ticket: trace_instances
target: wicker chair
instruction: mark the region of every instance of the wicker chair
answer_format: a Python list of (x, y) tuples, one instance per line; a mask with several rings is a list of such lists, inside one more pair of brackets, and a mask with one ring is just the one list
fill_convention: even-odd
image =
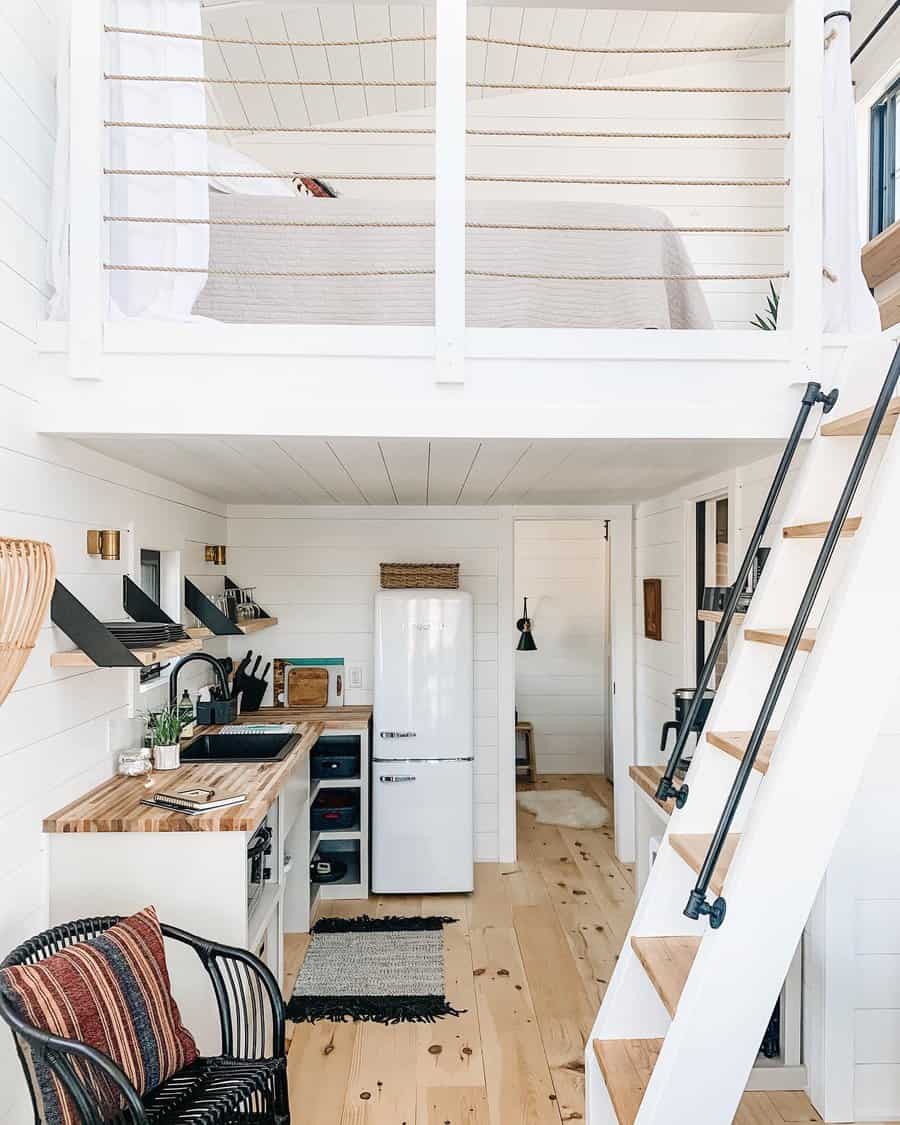
[[(119, 1067), (105, 1055), (84, 1044), (45, 1033), (19, 1018), (0, 994), (0, 1015), (12, 1029), (29, 1086), (37, 1124), (41, 1121), (40, 1100), (24, 1050), (25, 1046), (36, 1056), (43, 1056), (69, 1093), (85, 1125), (111, 1125), (109, 1118), (102, 1116), (94, 1094), (77, 1072), (94, 1068), (119, 1089), (125, 1106), (112, 1125), (290, 1125), (286, 1070), (284, 1003), (277, 981), (268, 968), (250, 952), (216, 943), (163, 924), (164, 936), (194, 948), (211, 979), (220, 1017), (222, 1054), (215, 1058), (200, 1058), (141, 1099)], [(66, 947), (97, 936), (121, 920), (117, 916), (83, 919), (50, 929), (19, 946), (0, 964), (0, 968), (35, 963)]]

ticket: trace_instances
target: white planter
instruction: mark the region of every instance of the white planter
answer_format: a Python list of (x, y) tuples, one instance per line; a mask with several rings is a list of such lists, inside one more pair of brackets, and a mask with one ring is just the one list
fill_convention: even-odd
[(180, 765), (180, 744), (177, 743), (172, 745), (153, 746), (153, 753), (154, 769), (161, 771), (172, 770), (177, 769)]

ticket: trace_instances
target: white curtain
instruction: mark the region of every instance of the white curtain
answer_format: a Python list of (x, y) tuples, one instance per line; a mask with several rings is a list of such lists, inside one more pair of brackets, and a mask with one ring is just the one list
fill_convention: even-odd
[(881, 329), (879, 311), (865, 281), (860, 262), (861, 243), (858, 219), (856, 125), (850, 62), (850, 19), (845, 13), (836, 13), (825, 20), (824, 103), (824, 188), (823, 315), (825, 332), (838, 333), (878, 333)]
[[(208, 265), (209, 233), (206, 225), (113, 222), (105, 224), (109, 263), (190, 268), (205, 271)], [(208, 189), (206, 177), (120, 176), (106, 177), (107, 213), (118, 216), (209, 219)], [(207, 169), (207, 133), (202, 130), (108, 128), (104, 160), (109, 168), (136, 168), (159, 171)], [(151, 273), (110, 271), (108, 315), (173, 320), (189, 319), (195, 299), (206, 281), (206, 273)], [(203, 83), (106, 82), (109, 120), (206, 124), (206, 93)], [(110, 33), (107, 39), (106, 67), (111, 73), (204, 75), (203, 44), (199, 41)], [(54, 291), (50, 314), (58, 318), (67, 316), (68, 298), (67, 234), (68, 168), (68, 55), (65, 51), (58, 74), (58, 129), (54, 181), (54, 213), (50, 244), (50, 274)], [(197, 34), (201, 33), (201, 0), (110, 0), (109, 21), (118, 26)]]

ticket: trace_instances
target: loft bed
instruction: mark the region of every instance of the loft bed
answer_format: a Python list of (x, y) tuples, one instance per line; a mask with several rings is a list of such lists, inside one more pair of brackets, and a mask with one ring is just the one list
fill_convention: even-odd
[[(111, 0), (105, 27), (106, 255), (110, 319), (215, 320), (245, 324), (429, 325), (434, 323), (434, 166), (434, 19), (432, 9), (366, 5), (367, 35), (352, 5), (218, 4), (211, 0)], [(771, 285), (785, 280), (785, 29), (782, 15), (674, 13), (662, 22), (649, 13), (475, 7), (469, 13), (467, 96), (466, 324), (475, 328), (747, 328)], [(336, 186), (337, 200), (297, 195), (298, 176), (321, 176)], [(53, 315), (65, 320), (69, 303), (59, 285)]]

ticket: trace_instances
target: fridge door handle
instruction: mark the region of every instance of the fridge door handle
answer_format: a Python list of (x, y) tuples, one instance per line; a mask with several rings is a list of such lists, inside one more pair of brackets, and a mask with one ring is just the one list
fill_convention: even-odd
[(416, 777), (412, 775), (379, 775), (379, 781), (388, 783), (409, 782), (415, 781)]

